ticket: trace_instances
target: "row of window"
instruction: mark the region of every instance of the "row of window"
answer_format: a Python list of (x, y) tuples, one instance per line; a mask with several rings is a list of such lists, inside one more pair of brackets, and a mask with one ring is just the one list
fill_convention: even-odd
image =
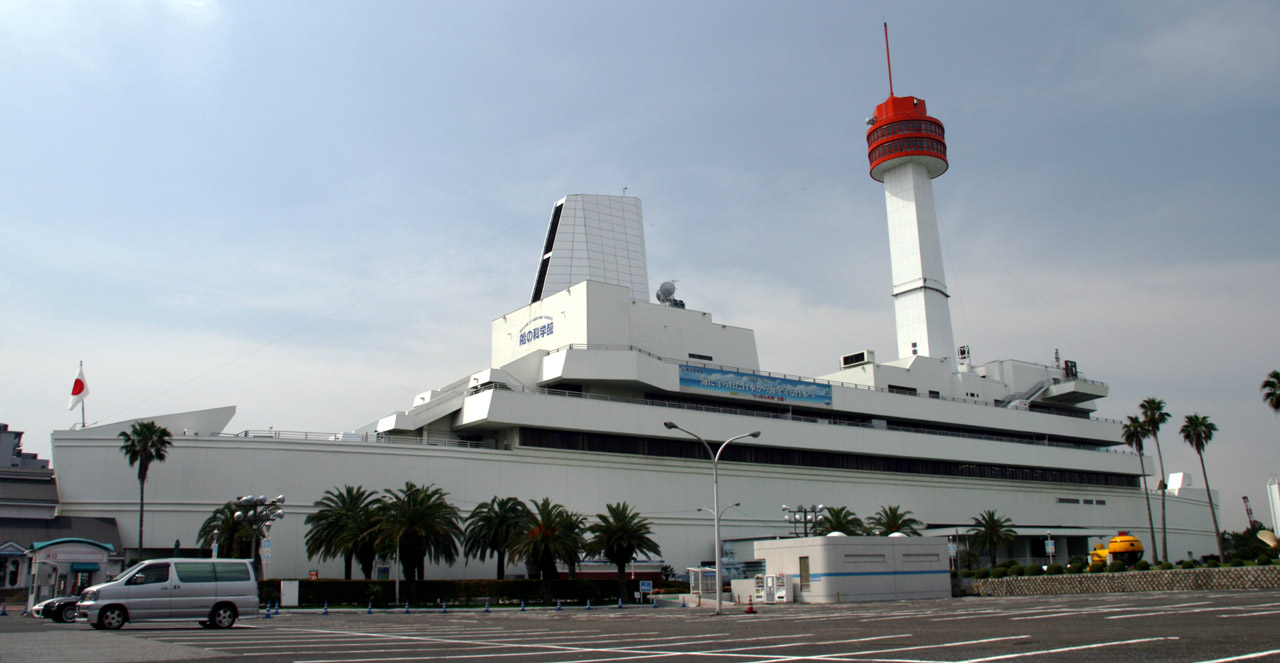
[(871, 145), (887, 137), (902, 134), (926, 134), (944, 138), (944, 129), (940, 124), (922, 121), (907, 121), (905, 122), (897, 122), (880, 127), (868, 134), (868, 145)]
[[(726, 448), (720, 457), (725, 461), (769, 465), (943, 476), (949, 476), (1137, 488), (1137, 477), (1111, 473), (959, 462), (942, 460), (892, 457), (763, 446), (744, 446)], [(520, 428), (520, 446), (580, 451), (706, 460), (706, 448), (694, 441), (529, 428)]]
[[(244, 563), (226, 564), (192, 561), (194, 562), (177, 562), (173, 564), (179, 582), (190, 583), (245, 581), (250, 581), (249, 567)], [(161, 562), (147, 565), (129, 579), (127, 584), (134, 585), (162, 583), (168, 581), (170, 574), (170, 564)]]
[(946, 156), (946, 144), (936, 140), (924, 138), (917, 138), (892, 141), (879, 146), (869, 154), (869, 161), (874, 162), (892, 154), (904, 152), (932, 152)]

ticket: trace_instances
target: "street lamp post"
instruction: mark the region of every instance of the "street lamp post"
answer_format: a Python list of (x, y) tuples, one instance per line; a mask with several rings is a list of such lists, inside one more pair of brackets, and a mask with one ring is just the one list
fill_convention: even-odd
[(748, 437), (757, 438), (761, 435), (759, 431), (732, 437), (720, 445), (718, 449), (713, 451), (710, 444), (698, 435), (667, 420), (663, 425), (668, 429), (678, 430), (693, 437), (703, 444), (712, 460), (713, 474), (713, 513), (714, 547), (716, 574), (715, 578), (716, 606), (715, 615), (722, 615), (722, 560), (720, 530), (720, 520), (721, 512), (718, 505), (718, 464), (720, 453), (733, 442)]
[(251, 554), (257, 572), (258, 546), (258, 534), (260, 528), (266, 529), (269, 538), (269, 527), (271, 523), (284, 517), (284, 509), (285, 497), (280, 495), (273, 499), (269, 500), (264, 496), (256, 496), (248, 495), (236, 499), (235, 504), (242, 509), (234, 513), (234, 517), (236, 521), (245, 523), (250, 529), (252, 537), (252, 545)]
[(793, 534), (797, 534), (796, 529), (796, 523), (802, 523), (805, 538), (809, 536), (809, 527), (811, 522), (815, 527), (822, 519), (821, 512), (825, 509), (825, 505), (804, 506), (790, 507), (784, 503), (782, 510), (787, 513), (783, 520), (793, 524)]

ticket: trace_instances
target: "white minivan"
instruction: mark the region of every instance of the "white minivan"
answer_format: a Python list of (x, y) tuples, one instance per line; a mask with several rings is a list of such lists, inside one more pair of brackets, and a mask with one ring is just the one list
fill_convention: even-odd
[(238, 618), (256, 618), (258, 614), (258, 588), (251, 560), (174, 558), (143, 561), (129, 568), (108, 582), (86, 588), (76, 606), (77, 614), (96, 629), (120, 629), (126, 622), (168, 620), (172, 621), (193, 620), (205, 627), (230, 628)]

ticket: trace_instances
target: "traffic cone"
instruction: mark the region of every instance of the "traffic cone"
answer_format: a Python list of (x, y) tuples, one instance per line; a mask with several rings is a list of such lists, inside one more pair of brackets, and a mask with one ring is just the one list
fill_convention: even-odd
[(522, 612), (526, 612), (525, 601), (523, 598), (521, 601), (521, 606), (520, 611)]
[(757, 614), (753, 606), (753, 602), (751, 597), (749, 597), (749, 603), (747, 608), (744, 614)]
[(658, 607), (658, 602), (656, 598), (652, 598), (652, 608), (657, 609)]
[(485, 613), (489, 613), (490, 611), (490, 604), (488, 600), (486, 600), (484, 611)]
[(410, 614), (409, 603), (406, 599), (406, 601), (404, 607), (404, 614)]
[(557, 600), (557, 605), (556, 609), (557, 611), (561, 611), (562, 609), (561, 601), (559, 600)]
[(7, 609), (7, 602), (0, 600), (0, 616), (8, 616)]
[(620, 596), (618, 600), (617, 606), (618, 610), (623, 608), (623, 602), (621, 597)]
[(372, 605), (372, 601), (370, 598), (368, 605), (367, 611), (366, 614), (373, 614)]
[(448, 612), (447, 607), (447, 601), (443, 601), (442, 604), (442, 608), (441, 612), (443, 613), (447, 613)]
[(592, 609), (591, 605), (591, 601), (589, 597), (587, 600), (586, 606), (586, 610), (590, 610)]
[(276, 616), (280, 615), (280, 608), (278, 600), (275, 604), (274, 613)]
[(682, 596), (681, 599), (681, 606), (682, 608), (686, 608), (688, 607), (684, 596)]
[(271, 619), (272, 617), (271, 610), (271, 606), (270, 602), (267, 602), (264, 616), (262, 617), (265, 619)]
[(325, 600), (323, 612), (322, 614), (324, 615), (328, 615), (329, 613), (328, 604)]

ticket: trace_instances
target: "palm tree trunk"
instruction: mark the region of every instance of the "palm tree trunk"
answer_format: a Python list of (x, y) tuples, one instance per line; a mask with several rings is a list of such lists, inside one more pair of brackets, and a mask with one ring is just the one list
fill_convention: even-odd
[(344, 580), (352, 580), (353, 559), (354, 555), (351, 551), (344, 554)]
[(1158, 435), (1153, 433), (1152, 437), (1156, 445), (1161, 476), (1158, 485), (1160, 492), (1161, 514), (1162, 518), (1161, 537), (1161, 550), (1160, 554), (1161, 558), (1167, 561), (1169, 560), (1167, 545), (1167, 522), (1166, 499), (1167, 487), (1165, 469), (1163, 463), (1161, 448), (1159, 442)]
[(997, 549), (994, 544), (989, 547), (989, 549), (992, 569), (994, 569), (996, 565), (996, 561)]
[(625, 571), (625, 564), (617, 564), (617, 574), (618, 596), (620, 602), (622, 601), (626, 593), (627, 585)]
[(505, 568), (506, 564), (505, 559), (505, 551), (501, 549), (496, 551), (497, 567), (497, 579), (501, 580), (505, 579)]
[(1212, 500), (1212, 496), (1202, 453), (1198, 451), (1198, 454), (1202, 468), (1202, 475), (1205, 481), (1206, 491), (1206, 495), (1210, 508), (1213, 526), (1215, 542), (1217, 543), (1220, 564), (1226, 562), (1216, 514)]
[(1148, 517), (1151, 539), (1150, 539), (1152, 550), (1153, 563), (1158, 564), (1159, 562), (1157, 551), (1155, 534), (1152, 511), (1150, 503), (1148, 487), (1145, 471), (1145, 463), (1142, 454), (1139, 453), (1142, 481), (1144, 496)]
[(145, 481), (140, 479), (140, 497), (139, 522), (138, 557), (138, 561), (142, 561), (143, 557), (144, 525), (145, 497)]

